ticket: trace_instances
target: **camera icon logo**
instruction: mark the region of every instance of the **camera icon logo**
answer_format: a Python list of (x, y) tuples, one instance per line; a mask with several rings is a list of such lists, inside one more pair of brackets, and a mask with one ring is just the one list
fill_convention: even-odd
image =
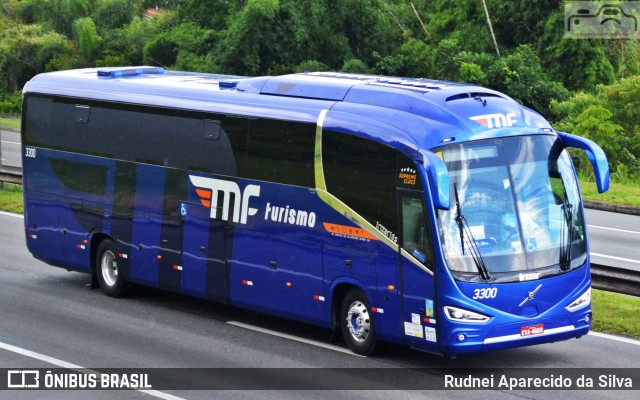
[(7, 370), (7, 388), (10, 389), (38, 388), (40, 387), (40, 379), (39, 370)]
[(596, 38), (603, 39), (629, 39), (640, 38), (640, 32), (638, 28), (640, 17), (640, 1), (631, 1), (618, 3), (594, 1), (573, 1), (569, 2), (565, 2), (565, 37), (571, 38), (584, 39)]

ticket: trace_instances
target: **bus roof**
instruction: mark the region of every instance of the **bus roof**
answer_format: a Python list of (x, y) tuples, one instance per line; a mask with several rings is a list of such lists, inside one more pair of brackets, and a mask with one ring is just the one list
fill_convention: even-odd
[[(517, 134), (550, 132), (552, 127), (538, 114), (521, 106), (508, 96), (487, 88), (466, 84), (418, 78), (402, 78), (329, 72), (307, 73), (278, 76), (252, 77), (171, 71), (156, 67), (114, 67), (59, 71), (37, 75), (25, 85), (24, 94), (37, 93), (86, 99), (206, 111), (230, 114), (316, 122), (321, 110), (330, 110), (330, 115), (361, 119), (360, 126), (376, 124), (395, 128), (389, 130), (388, 137), (384, 141), (391, 144), (398, 141), (416, 150), (433, 148), (444, 142), (461, 141)], [(366, 136), (367, 132), (352, 132)]]

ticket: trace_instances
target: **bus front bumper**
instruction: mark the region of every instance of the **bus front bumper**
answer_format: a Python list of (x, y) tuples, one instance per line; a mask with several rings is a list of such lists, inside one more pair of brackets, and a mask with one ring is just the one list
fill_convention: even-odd
[(500, 324), (488, 327), (461, 325), (452, 330), (451, 334), (443, 338), (442, 349), (444, 354), (453, 355), (502, 350), (513, 348), (560, 341), (583, 336), (589, 332), (591, 323), (591, 310), (589, 307), (571, 316), (560, 316)]

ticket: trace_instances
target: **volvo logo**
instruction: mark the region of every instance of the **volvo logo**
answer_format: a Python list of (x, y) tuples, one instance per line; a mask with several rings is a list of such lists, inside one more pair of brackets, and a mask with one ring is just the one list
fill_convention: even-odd
[(536, 289), (531, 292), (528, 292), (528, 294), (526, 298), (518, 305), (520, 306), (524, 306), (528, 301), (533, 300), (535, 299), (535, 295), (538, 290), (542, 287), (542, 284), (539, 284), (536, 288)]

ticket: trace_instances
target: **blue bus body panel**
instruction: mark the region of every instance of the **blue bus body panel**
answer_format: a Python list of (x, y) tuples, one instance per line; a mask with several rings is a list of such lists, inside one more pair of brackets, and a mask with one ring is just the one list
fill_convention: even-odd
[[(444, 319), (442, 330), (447, 336), (443, 338), (443, 346), (446, 352), (457, 353), (498, 350), (549, 341), (549, 337), (553, 337), (553, 341), (582, 336), (588, 332), (590, 326), (589, 319), (591, 308), (587, 307), (574, 312), (564, 309), (576, 298), (590, 288), (589, 268), (581, 268), (567, 274), (540, 280), (510, 284), (482, 285), (458, 282), (458, 289), (452, 284), (445, 290), (450, 290), (447, 295), (447, 304), (475, 310), (492, 317), (486, 324), (454, 324)], [(497, 297), (492, 299), (473, 300), (476, 289), (491, 287), (497, 287)], [(524, 337), (521, 333), (521, 327), (543, 325), (543, 333)], [(467, 335), (466, 343), (458, 343), (457, 336), (461, 334)], [(535, 291), (535, 298), (522, 304), (527, 299), (529, 294)], [(559, 288), (572, 288), (572, 290), (559, 290)]]
[[(565, 308), (590, 287), (588, 257), (585, 266), (551, 278), (508, 284), (475, 284), (456, 281), (444, 261), (436, 210), (449, 208), (448, 173), (435, 154), (425, 152), (444, 144), (500, 137), (555, 133), (541, 116), (500, 93), (476, 86), (432, 80), (321, 73), (252, 78), (167, 71), (150, 67), (91, 69), (39, 74), (24, 87), (25, 98), (31, 95), (150, 107), (157, 111), (184, 110), (250, 120), (263, 119), (299, 122), (315, 129), (319, 138), (323, 131), (335, 131), (385, 144), (411, 158), (422, 186), (426, 216), (431, 231), (432, 259), (423, 264), (368, 225), (360, 223), (327, 199), (320, 181), (316, 148), (315, 187), (287, 185), (188, 168), (169, 168), (140, 160), (128, 161), (97, 155), (84, 155), (36, 146), (37, 158), (23, 155), (26, 241), (33, 256), (60, 267), (90, 272), (97, 238), (110, 237), (116, 243), (118, 264), (127, 280), (333, 328), (337, 295), (344, 287), (355, 286), (364, 291), (371, 303), (376, 333), (380, 339), (438, 353), (457, 354), (495, 350), (578, 337), (589, 332), (590, 305), (572, 312)], [(473, 310), (491, 317), (487, 323), (454, 323), (444, 316), (443, 304)], [(496, 288), (496, 296), (478, 300), (478, 288)], [(523, 334), (527, 327), (544, 327), (532, 335)], [(602, 165), (603, 188), (607, 172)], [(534, 291), (534, 298), (520, 305)]]

